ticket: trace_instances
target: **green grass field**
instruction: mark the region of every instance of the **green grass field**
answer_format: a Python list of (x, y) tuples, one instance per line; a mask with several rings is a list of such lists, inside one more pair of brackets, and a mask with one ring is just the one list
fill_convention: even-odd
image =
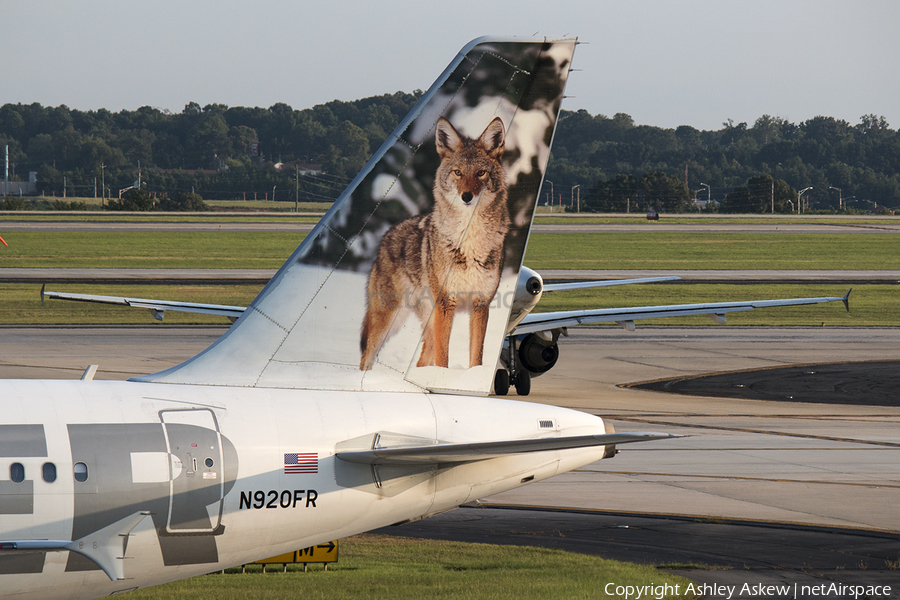
[(667, 598), (693, 598), (684, 592), (689, 581), (651, 567), (542, 548), (471, 544), (365, 535), (340, 541), (340, 562), (332, 564), (326, 573), (320, 566), (311, 566), (307, 573), (294, 566), (287, 573), (254, 571), (242, 574), (239, 568), (129, 593), (128, 597), (137, 600), (238, 600), (296, 598), (329, 600), (366, 598), (399, 600), (425, 598), (447, 600), (469, 598), (524, 600), (617, 598), (603, 592), (608, 584), (623, 586), (664, 585), (679, 586), (681, 594), (663, 596)]
[(49, 268), (209, 268), (217, 269), (254, 268), (277, 269), (305, 237), (304, 233), (279, 232), (275, 233), (229, 232), (56, 232), (4, 231), (0, 226), (0, 235), (10, 244), (8, 248), (0, 246), (0, 267)]
[(648, 269), (687, 270), (696, 269), (771, 270), (900, 269), (900, 241), (892, 235), (743, 233), (673, 233), (656, 231), (651, 233), (535, 233), (530, 237), (526, 262), (533, 269)]
[[(536, 233), (531, 235), (525, 263), (534, 269), (762, 269), (828, 270), (833, 269), (900, 269), (900, 243), (895, 235), (739, 233), (639, 233), (601, 232), (597, 233)], [(245, 232), (38, 232), (3, 229), (0, 224), (0, 234), (10, 246), (0, 248), (0, 267), (113, 268), (278, 268), (304, 237), (304, 233), (282, 232), (253, 233)]]

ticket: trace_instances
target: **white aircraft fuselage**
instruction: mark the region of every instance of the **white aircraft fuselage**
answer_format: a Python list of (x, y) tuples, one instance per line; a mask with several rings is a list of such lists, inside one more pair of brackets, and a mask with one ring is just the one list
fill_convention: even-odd
[(598, 417), (562, 408), (500, 399), (414, 393), (392, 393), (245, 388), (132, 382), (7, 380), (0, 383), (0, 414), (4, 414), (0, 454), (11, 470), (10, 480), (0, 480), (0, 528), (4, 540), (97, 540), (89, 537), (138, 513), (149, 513), (129, 531), (108, 534), (127, 541), (122, 580), (113, 580), (93, 561), (73, 551), (0, 551), (0, 589), (7, 598), (92, 598), (214, 571), (453, 508), (461, 504), (596, 461), (606, 453), (606, 446), (526, 453), (453, 465), (370, 465), (348, 462), (334, 456), (339, 449), (372, 447), (376, 432), (400, 445), (403, 439), (463, 443), (490, 440), (604, 434), (604, 422)]

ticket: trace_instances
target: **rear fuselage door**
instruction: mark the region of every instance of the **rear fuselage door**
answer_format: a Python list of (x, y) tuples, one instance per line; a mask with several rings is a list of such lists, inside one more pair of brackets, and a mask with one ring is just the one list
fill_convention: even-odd
[(224, 464), (220, 432), (214, 413), (210, 409), (160, 410), (160, 418), (164, 428), (169, 456), (170, 492), (169, 510), (166, 527), (170, 533), (213, 533), (220, 525), (223, 507), (224, 481)]

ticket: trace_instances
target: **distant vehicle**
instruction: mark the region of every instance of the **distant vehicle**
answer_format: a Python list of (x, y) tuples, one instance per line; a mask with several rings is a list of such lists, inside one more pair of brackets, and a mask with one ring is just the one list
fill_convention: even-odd
[(655, 210), (651, 209), (647, 214), (646, 216), (647, 220), (659, 220), (659, 215)]

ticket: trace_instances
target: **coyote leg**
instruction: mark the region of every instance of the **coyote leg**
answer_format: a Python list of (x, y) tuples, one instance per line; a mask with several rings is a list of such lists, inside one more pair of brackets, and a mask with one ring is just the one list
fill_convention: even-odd
[(388, 302), (379, 294), (370, 294), (368, 307), (364, 320), (361, 335), (360, 345), (362, 354), (360, 362), (360, 370), (370, 370), (374, 362), (376, 353), (381, 346), (397, 311), (397, 307)]
[(423, 346), (421, 354), (417, 364), (418, 367), (435, 365), (435, 354), (434, 335), (433, 320), (429, 320), (427, 325), (424, 330), (423, 341)]
[(449, 347), (450, 333), (453, 321), (455, 310), (455, 302), (449, 298), (447, 294), (442, 292), (437, 300), (433, 320), (435, 365), (441, 367), (448, 367), (449, 361)]
[(470, 350), (469, 355), (470, 367), (482, 365), (483, 357), (484, 343), (489, 313), (489, 303), (482, 298), (473, 301), (470, 308), (469, 331)]

